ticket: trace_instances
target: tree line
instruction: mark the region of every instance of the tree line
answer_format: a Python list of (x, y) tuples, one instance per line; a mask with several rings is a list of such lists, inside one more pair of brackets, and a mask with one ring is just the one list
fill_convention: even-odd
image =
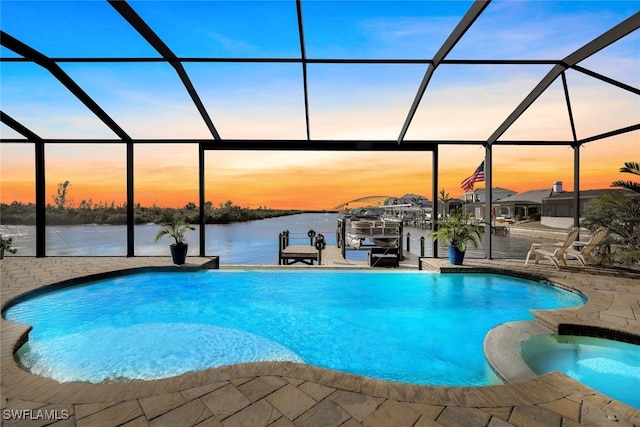
[[(49, 204), (45, 207), (46, 217), (46, 223), (50, 225), (71, 225), (94, 224), (123, 225), (127, 223), (127, 207), (126, 203), (121, 204), (101, 202), (95, 204), (92, 199), (83, 199), (77, 207), (73, 206), (73, 200), (70, 196), (72, 186), (68, 180), (58, 184), (56, 194), (52, 196), (53, 204)], [(246, 208), (235, 205), (229, 200), (214, 207), (212, 202), (207, 201), (205, 205), (205, 223), (212, 224), (223, 224), (248, 221), (302, 213), (304, 211), (289, 209), (274, 209), (266, 207), (252, 208)], [(164, 223), (170, 218), (180, 218), (189, 223), (198, 223), (200, 211), (196, 203), (190, 202), (181, 208), (170, 208), (154, 206), (146, 207), (138, 203), (134, 207), (134, 220), (135, 224), (158, 223)], [(4, 203), (0, 204), (0, 223), (4, 225), (36, 225), (36, 208), (34, 203), (25, 203), (14, 201), (8, 204)]]
[[(51, 225), (73, 225), (92, 224), (125, 225), (127, 220), (126, 204), (119, 205), (103, 203), (60, 208), (53, 205), (46, 206), (46, 224)], [(205, 213), (205, 223), (212, 224), (223, 224), (256, 220), (301, 213), (307, 211), (288, 209), (273, 209), (265, 207), (253, 208), (246, 208), (234, 205), (231, 199), (215, 208), (211, 202), (206, 202)], [(199, 209), (195, 203), (190, 202), (181, 208), (170, 208), (154, 206), (147, 207), (136, 204), (134, 208), (134, 220), (135, 224), (158, 223), (164, 223), (170, 218), (178, 217), (189, 223), (199, 223)], [(15, 201), (9, 204), (1, 203), (0, 208), (1, 213), (0, 220), (1, 225), (36, 225), (36, 208), (34, 203), (24, 203)]]

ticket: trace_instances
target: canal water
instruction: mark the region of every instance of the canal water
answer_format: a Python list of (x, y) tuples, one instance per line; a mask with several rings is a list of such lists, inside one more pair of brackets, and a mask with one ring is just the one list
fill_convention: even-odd
[[(308, 231), (313, 230), (324, 235), (328, 245), (335, 245), (337, 217), (336, 213), (312, 213), (230, 224), (211, 224), (206, 226), (206, 256), (219, 256), (221, 265), (278, 265), (278, 234), (286, 230), (290, 231), (290, 244), (297, 245), (309, 244)], [(46, 234), (46, 256), (126, 256), (126, 226), (100, 225), (75, 225), (71, 226), (48, 226)], [(154, 238), (161, 226), (154, 224), (135, 225), (134, 248), (136, 256), (168, 256), (170, 240), (166, 237), (155, 243)], [(519, 258), (524, 259), (532, 241), (540, 240), (508, 235), (493, 235), (493, 258)], [(13, 237), (13, 246), (19, 250), (16, 256), (35, 256), (35, 226), (11, 225), (0, 225), (0, 233), (6, 237)], [(422, 254), (420, 237), (424, 237), (424, 256), (432, 256), (432, 244), (428, 230), (404, 227), (403, 248), (407, 247), (408, 240), (411, 253)], [(190, 256), (197, 256), (199, 249), (199, 230), (187, 233)], [(366, 260), (367, 250), (356, 251), (347, 251), (347, 259)], [(469, 248), (466, 258), (484, 258), (484, 250)], [(445, 246), (440, 246), (437, 253), (443, 258), (447, 254)]]

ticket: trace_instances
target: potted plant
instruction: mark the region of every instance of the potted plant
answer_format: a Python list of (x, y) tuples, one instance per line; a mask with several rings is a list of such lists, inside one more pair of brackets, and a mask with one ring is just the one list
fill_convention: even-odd
[(465, 252), (469, 243), (473, 244), (475, 248), (478, 248), (481, 236), (478, 227), (473, 224), (470, 219), (470, 214), (465, 213), (461, 210), (456, 210), (448, 217), (441, 221), (438, 221), (438, 229), (431, 234), (434, 241), (439, 240), (445, 240), (448, 242), (449, 256), (450, 263), (456, 265), (462, 265)]
[(17, 249), (11, 247), (12, 245), (12, 239), (11, 237), (7, 238), (4, 238), (1, 234), (0, 237), (0, 259), (3, 259), (5, 251), (6, 251), (13, 254), (17, 253)]
[(179, 218), (171, 218), (164, 223), (162, 229), (155, 235), (155, 242), (159, 241), (163, 236), (167, 235), (175, 239), (175, 243), (171, 244), (170, 248), (174, 264), (181, 265), (185, 263), (188, 249), (188, 244), (185, 238), (185, 233), (190, 230), (194, 230), (196, 228)]

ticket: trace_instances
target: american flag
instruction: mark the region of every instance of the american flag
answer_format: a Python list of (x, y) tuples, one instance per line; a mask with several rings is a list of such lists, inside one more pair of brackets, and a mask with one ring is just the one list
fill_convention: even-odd
[(473, 174), (461, 182), (461, 186), (463, 190), (468, 191), (473, 190), (475, 182), (485, 181), (484, 166), (484, 161), (483, 161), (478, 167)]

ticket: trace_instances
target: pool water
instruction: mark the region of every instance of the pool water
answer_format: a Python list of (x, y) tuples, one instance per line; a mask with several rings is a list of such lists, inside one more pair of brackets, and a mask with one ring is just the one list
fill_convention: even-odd
[(414, 271), (410, 272), (278, 270), (214, 270), (199, 272), (177, 272), (132, 274), (52, 291), (28, 299), (8, 308), (4, 314), (6, 319), (33, 326), (28, 342), (19, 352), (20, 362), (33, 373), (64, 381), (87, 381), (96, 382), (162, 378), (218, 366), (251, 361), (290, 360), (386, 380), (435, 385), (486, 385), (496, 381), (483, 355), (483, 339), (489, 330), (500, 323), (534, 318), (528, 310), (575, 306), (585, 302), (578, 295), (536, 282), (506, 276), (483, 274), (437, 274)]
[(523, 357), (531, 369), (538, 374), (542, 374), (553, 371), (559, 371), (607, 395), (636, 408), (640, 409), (640, 346), (612, 340), (579, 336), (540, 335), (531, 338), (524, 342), (521, 349)]

